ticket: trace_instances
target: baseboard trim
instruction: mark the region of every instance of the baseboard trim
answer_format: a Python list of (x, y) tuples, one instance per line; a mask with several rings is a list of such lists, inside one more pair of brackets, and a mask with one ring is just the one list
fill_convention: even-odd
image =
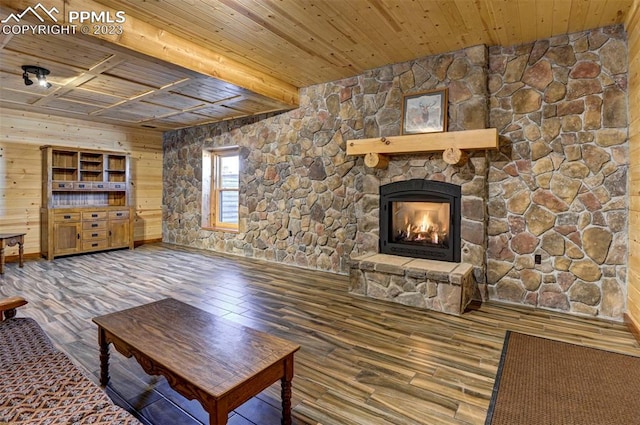
[(640, 343), (640, 324), (637, 322), (630, 316), (626, 313), (624, 315), (624, 321), (630, 331), (634, 336), (636, 340)]
[[(23, 255), (23, 259), (25, 262), (29, 260), (37, 260), (41, 258), (41, 254), (39, 252), (37, 253), (26, 253)], [(9, 255), (5, 257), (5, 263), (18, 263), (19, 261), (19, 255)]]
[[(145, 244), (162, 243), (162, 238), (157, 238), (155, 239), (151, 239), (136, 241), (134, 241), (134, 247), (138, 247)], [(24, 261), (31, 261), (38, 260), (43, 257), (40, 252), (36, 252), (32, 253), (25, 253), (23, 256)], [(5, 263), (19, 263), (19, 255), (9, 255), (5, 257)]]
[(154, 239), (140, 240), (134, 241), (134, 247), (138, 247), (145, 244), (149, 244), (158, 243), (162, 242), (162, 238), (158, 238)]

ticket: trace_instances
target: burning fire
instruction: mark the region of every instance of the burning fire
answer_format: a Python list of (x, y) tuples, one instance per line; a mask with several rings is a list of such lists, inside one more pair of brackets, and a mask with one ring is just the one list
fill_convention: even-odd
[(427, 241), (437, 245), (439, 241), (439, 234), (441, 230), (439, 225), (432, 222), (428, 214), (424, 213), (422, 217), (421, 224), (416, 225), (407, 222), (406, 233), (406, 239), (414, 241)]
[(448, 238), (448, 204), (420, 203), (404, 203), (401, 205), (397, 205), (397, 211), (403, 227), (395, 227), (395, 241), (400, 242), (416, 242), (424, 244), (447, 244)]

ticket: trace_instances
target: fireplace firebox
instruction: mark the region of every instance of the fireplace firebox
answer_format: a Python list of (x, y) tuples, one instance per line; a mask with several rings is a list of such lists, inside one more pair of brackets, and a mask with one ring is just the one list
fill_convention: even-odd
[(460, 262), (461, 250), (460, 228), (461, 218), (461, 188), (457, 185), (443, 182), (418, 179), (389, 183), (380, 187), (380, 232), (379, 253), (452, 262)]

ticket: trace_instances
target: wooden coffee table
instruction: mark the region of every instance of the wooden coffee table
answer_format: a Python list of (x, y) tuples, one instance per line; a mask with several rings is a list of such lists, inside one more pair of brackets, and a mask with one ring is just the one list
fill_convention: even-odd
[(301, 347), (290, 342), (263, 332), (257, 331), (218, 317), (182, 302), (170, 298), (92, 319), (98, 325), (101, 369), (100, 383), (105, 387), (109, 380), (109, 343), (113, 344), (118, 351), (127, 357), (133, 356), (148, 374), (165, 376), (172, 388), (189, 399), (198, 399), (210, 416), (210, 424), (226, 424), (230, 412), (280, 379), (282, 387), (282, 424), (291, 424), (291, 383), (294, 371), (294, 353)]

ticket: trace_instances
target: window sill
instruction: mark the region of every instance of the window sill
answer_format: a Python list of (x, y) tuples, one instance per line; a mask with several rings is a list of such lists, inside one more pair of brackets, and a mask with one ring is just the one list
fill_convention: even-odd
[(230, 233), (239, 233), (239, 229), (234, 228), (220, 227), (202, 227), (202, 230), (212, 231), (216, 231)]

